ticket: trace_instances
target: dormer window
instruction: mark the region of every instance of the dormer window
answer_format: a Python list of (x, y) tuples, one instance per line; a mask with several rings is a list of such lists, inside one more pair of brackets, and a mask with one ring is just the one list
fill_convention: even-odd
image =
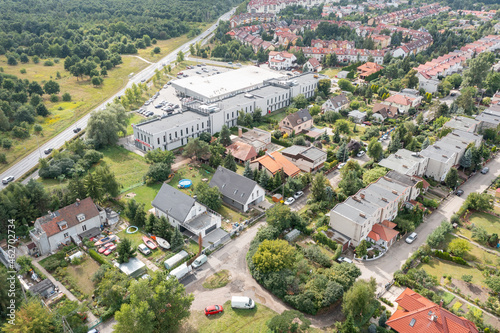
[(81, 222), (85, 220), (85, 215), (83, 214), (78, 214), (77, 217), (78, 222)]
[(62, 222), (58, 222), (57, 225), (59, 226), (60, 230), (64, 230), (68, 228), (67, 222), (65, 221), (60, 221)]

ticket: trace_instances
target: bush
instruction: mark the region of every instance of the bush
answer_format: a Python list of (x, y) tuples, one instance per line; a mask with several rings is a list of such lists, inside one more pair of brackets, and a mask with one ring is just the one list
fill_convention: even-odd
[(454, 262), (454, 263), (465, 266), (468, 266), (468, 264), (464, 259), (460, 257), (457, 257), (451, 256), (448, 252), (437, 250), (433, 252), (433, 255), (441, 259)]
[(2, 140), (2, 147), (5, 149), (10, 149), (12, 146), (12, 140), (6, 138)]
[(101, 265), (106, 264), (106, 262), (95, 250), (91, 249), (89, 251), (89, 255)]
[(65, 92), (62, 96), (62, 100), (67, 102), (70, 101), (71, 101), (71, 96), (70, 94), (66, 92), (66, 94)]
[(324, 267), (331, 267), (332, 264), (330, 258), (325, 254), (324, 254), (318, 246), (310, 246), (304, 250), (304, 253), (305, 257), (323, 266)]
[(335, 250), (337, 249), (337, 243), (326, 236), (323, 232), (319, 231), (317, 233), (313, 235), (313, 238), (315, 241), (325, 245), (329, 247), (330, 249)]
[(273, 137), (271, 137), (271, 142), (276, 144), (279, 145), (286, 147), (286, 148), (292, 146), (292, 143), (288, 141), (284, 140), (279, 140)]
[(54, 66), (54, 62), (50, 60), (48, 60), (44, 62), (44, 66)]
[(50, 101), (53, 102), (57, 102), (59, 101), (59, 97), (55, 94), (52, 94), (50, 98)]

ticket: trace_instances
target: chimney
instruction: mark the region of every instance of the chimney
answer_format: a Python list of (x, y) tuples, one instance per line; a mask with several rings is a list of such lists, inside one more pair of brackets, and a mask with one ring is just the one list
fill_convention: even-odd
[(443, 301), (441, 298), (439, 306), (441, 308), (443, 305)]
[(80, 202), (80, 200), (78, 197), (76, 200), (76, 204), (75, 202), (76, 206), (79, 206)]
[(362, 213), (358, 214), (361, 216), (359, 217), (366, 218), (366, 215)]
[(360, 194), (361, 199), (364, 199), (365, 198), (365, 194), (363, 193)]
[(240, 137), (241, 138), (243, 133), (242, 130), (242, 128), (240, 127), (238, 127), (238, 137)]

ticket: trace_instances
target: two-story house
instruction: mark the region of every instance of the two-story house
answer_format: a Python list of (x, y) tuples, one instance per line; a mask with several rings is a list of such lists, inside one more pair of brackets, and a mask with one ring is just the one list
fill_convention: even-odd
[(349, 106), (349, 101), (346, 95), (345, 94), (341, 94), (330, 98), (323, 104), (321, 108), (323, 112), (326, 111), (333, 111), (338, 112), (342, 110), (347, 109)]
[(88, 198), (81, 200), (77, 199), (75, 203), (67, 206), (55, 212), (50, 212), (46, 215), (37, 219), (34, 223), (34, 229), (30, 230), (30, 236), (39, 254), (44, 255), (57, 251), (62, 246), (67, 245), (72, 241), (79, 245), (82, 243), (82, 239), (86, 237), (89, 238), (100, 234), (100, 227), (106, 222), (106, 214), (105, 210), (95, 204), (89, 196)]
[(298, 111), (287, 116), (279, 123), (281, 131), (289, 134), (296, 133), (300, 133), (304, 131), (308, 131), (313, 125), (313, 120), (311, 115), (307, 109), (302, 109)]
[(296, 58), (294, 54), (285, 51), (279, 52), (275, 51), (271, 51), (269, 54), (269, 60), (268, 58), (270, 68), (274, 69), (279, 70), (290, 68), (291, 68), (296, 60)]
[(314, 172), (322, 168), (327, 158), (327, 153), (319, 148), (313, 146), (309, 147), (294, 145), (281, 151), (282, 155), (297, 166), (301, 171), (308, 172)]
[(221, 216), (204, 205), (198, 202), (193, 198), (169, 185), (164, 183), (157, 194), (152, 203), (154, 210), (154, 214), (158, 217), (164, 216), (174, 228), (179, 228), (181, 232), (187, 230), (197, 236), (201, 234), (203, 238), (221, 226)]

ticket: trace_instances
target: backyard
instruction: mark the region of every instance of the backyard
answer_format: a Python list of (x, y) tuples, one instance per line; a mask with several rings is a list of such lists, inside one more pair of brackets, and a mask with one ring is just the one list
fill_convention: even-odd
[(93, 275), (100, 267), (98, 263), (88, 256), (78, 265), (70, 265), (66, 268), (68, 275), (74, 279), (82, 292), (85, 294), (90, 295), (94, 292), (94, 285), (91, 279)]

